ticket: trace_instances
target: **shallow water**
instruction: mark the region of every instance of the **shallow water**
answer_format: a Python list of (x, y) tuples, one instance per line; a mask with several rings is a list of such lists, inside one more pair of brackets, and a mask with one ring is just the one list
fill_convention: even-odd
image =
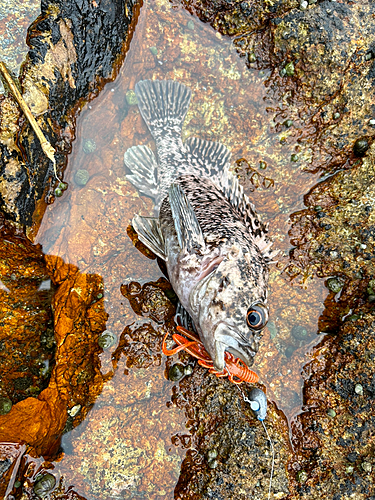
[[(14, 74), (18, 76), (19, 70), (28, 50), (26, 43), (26, 39), (27, 29), (31, 23), (40, 13), (40, 2), (35, 0), (29, 1), (25, 4), (22, 0), (3, 0), (0, 5), (0, 58)], [(0, 92), (3, 92), (3, 86), (0, 80)]]
[[(270, 399), (282, 410), (290, 421), (301, 411), (303, 379), (301, 371), (321, 337), (318, 333), (318, 321), (323, 312), (327, 290), (322, 279), (302, 275), (292, 281), (286, 271), (288, 264), (290, 215), (304, 207), (303, 197), (318, 180), (318, 175), (307, 172), (312, 156), (310, 147), (296, 142), (304, 122), (299, 121), (289, 128), (283, 126), (287, 104), (275, 101), (269, 85), (270, 74), (252, 68), (240, 57), (232, 40), (221, 36), (210, 27), (164, 0), (144, 2), (126, 60), (116, 81), (107, 85), (99, 97), (86, 106), (77, 120), (76, 138), (64, 177), (69, 189), (48, 208), (36, 239), (46, 254), (59, 256), (67, 263), (77, 265), (82, 273), (101, 275), (103, 281), (105, 309), (109, 316), (106, 326), (119, 339), (127, 325), (133, 332), (150, 322), (157, 331), (161, 328), (160, 322), (137, 316), (119, 288), (132, 282), (143, 284), (155, 281), (163, 275), (156, 261), (147, 258), (134, 247), (126, 231), (134, 213), (149, 215), (152, 209), (152, 200), (141, 197), (125, 177), (123, 154), (129, 147), (139, 144), (152, 145), (151, 137), (132, 99), (135, 82), (145, 78), (176, 79), (192, 88), (192, 99), (184, 128), (184, 137), (193, 136), (224, 143), (232, 152), (233, 165), (262, 219), (269, 222), (271, 237), (281, 252), (279, 263), (271, 267), (269, 303), (271, 319), (252, 368), (258, 373)], [(83, 423), (63, 437), (64, 458), (54, 467), (77, 492), (88, 498), (124, 498), (123, 491), (130, 491), (134, 498), (171, 498), (179, 476), (179, 467), (185, 455), (189, 434), (186, 428), (188, 418), (182, 411), (169, 404), (174, 384), (165, 378), (165, 360), (157, 360), (146, 368), (129, 367), (123, 355), (115, 366), (111, 355), (116, 349), (116, 344), (101, 355), (101, 371), (108, 379), (99, 398)]]

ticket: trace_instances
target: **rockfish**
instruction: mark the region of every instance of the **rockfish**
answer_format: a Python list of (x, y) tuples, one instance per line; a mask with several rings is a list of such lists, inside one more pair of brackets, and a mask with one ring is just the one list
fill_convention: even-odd
[(191, 317), (199, 336), (218, 371), (225, 369), (224, 354), (226, 350), (240, 358), (247, 366), (251, 366), (258, 348), (261, 332), (268, 320), (267, 295), (269, 264), (277, 252), (272, 252), (266, 226), (260, 221), (251, 202), (230, 170), (230, 152), (223, 144), (189, 137), (183, 144), (181, 136), (181, 130), (190, 103), (191, 91), (184, 85), (175, 81), (145, 81), (137, 82), (135, 89), (140, 111), (156, 143), (156, 158), (150, 147), (136, 146), (127, 150), (124, 158), (126, 166), (130, 173), (127, 177), (140, 193), (152, 197), (155, 201), (156, 217), (144, 217), (137, 215), (133, 218), (132, 224), (142, 242), (165, 262), (171, 284), (183, 307)]

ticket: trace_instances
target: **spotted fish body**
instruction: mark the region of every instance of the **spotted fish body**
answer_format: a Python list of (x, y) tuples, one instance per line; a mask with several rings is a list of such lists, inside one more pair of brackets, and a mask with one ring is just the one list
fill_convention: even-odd
[(257, 351), (261, 332), (268, 319), (267, 301), (268, 267), (276, 252), (271, 252), (271, 244), (267, 236), (267, 229), (259, 220), (251, 203), (236, 179), (229, 170), (230, 153), (224, 145), (195, 138), (189, 138), (183, 143), (181, 137), (181, 131), (190, 101), (190, 89), (176, 81), (140, 81), (135, 88), (140, 111), (156, 143), (157, 159), (150, 149), (144, 146), (134, 146), (125, 153), (125, 163), (130, 173), (127, 177), (141, 193), (154, 198), (157, 217), (134, 216), (133, 225), (143, 243), (165, 261), (171, 283), (183, 307), (191, 318), (199, 335), (217, 370), (221, 371), (225, 368), (224, 354), (226, 350), (239, 357), (250, 367)]

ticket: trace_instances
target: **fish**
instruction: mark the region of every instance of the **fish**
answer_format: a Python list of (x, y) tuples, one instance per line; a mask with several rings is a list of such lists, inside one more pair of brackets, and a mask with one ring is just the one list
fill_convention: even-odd
[(225, 350), (239, 358), (248, 366), (252, 366), (269, 314), (267, 302), (269, 267), (278, 251), (272, 251), (272, 243), (268, 236), (268, 225), (262, 223), (244, 190), (230, 170), (231, 153), (224, 144), (192, 137), (182, 141), (182, 127), (191, 101), (191, 90), (182, 83), (172, 80), (141, 80), (134, 86), (139, 110), (155, 142), (155, 154), (149, 146), (139, 145), (128, 148), (124, 156), (128, 179), (141, 194), (154, 199), (154, 215), (149, 217), (134, 215), (132, 223), (140, 241), (165, 262), (170, 281), (183, 309), (191, 320), (216, 369), (221, 372), (225, 369)]

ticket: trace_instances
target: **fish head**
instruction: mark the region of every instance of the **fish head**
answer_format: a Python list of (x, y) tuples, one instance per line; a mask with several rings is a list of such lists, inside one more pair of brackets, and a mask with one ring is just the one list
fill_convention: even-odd
[(254, 356), (258, 350), (258, 345), (262, 330), (268, 321), (267, 295), (268, 267), (260, 251), (256, 248), (243, 250), (237, 245), (233, 245), (227, 254), (218, 265), (214, 265), (211, 271), (200, 280), (192, 291), (189, 298), (194, 321), (201, 340), (214, 363), (215, 370), (222, 371), (225, 366), (225, 351), (229, 351), (244, 362), (248, 366), (252, 365)]

